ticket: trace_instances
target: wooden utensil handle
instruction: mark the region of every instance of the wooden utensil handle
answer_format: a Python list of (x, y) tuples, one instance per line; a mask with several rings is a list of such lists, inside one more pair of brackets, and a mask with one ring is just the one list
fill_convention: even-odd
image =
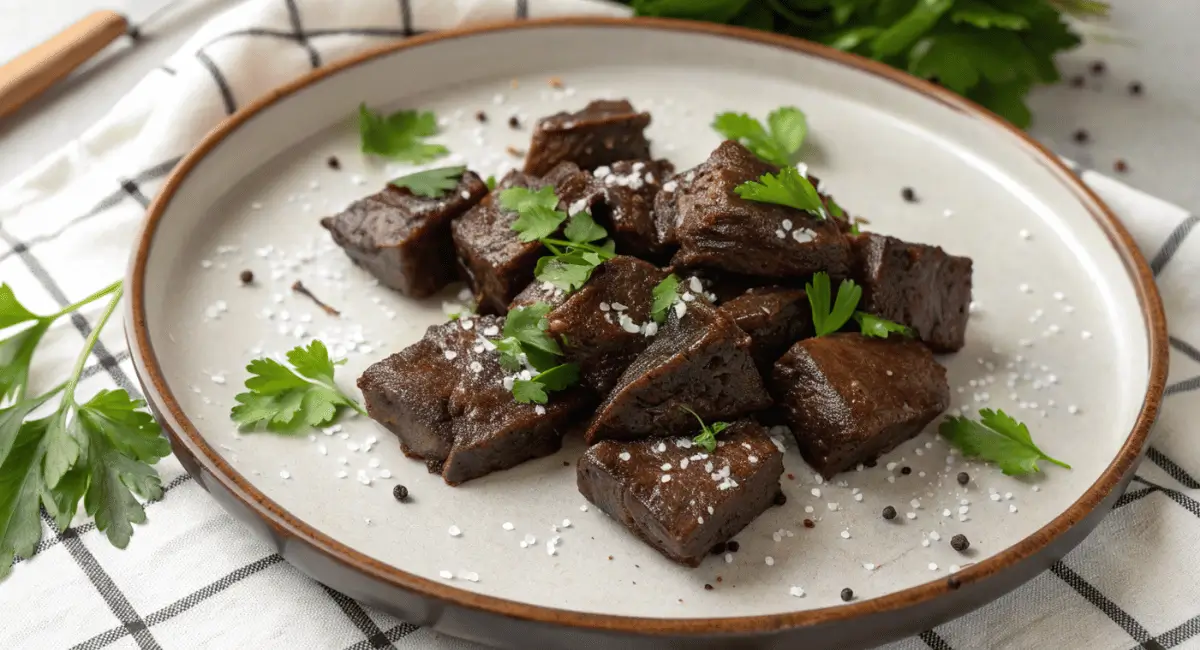
[(129, 24), (125, 17), (113, 11), (97, 11), (64, 30), (50, 39), (0, 67), (0, 119), (12, 113), (95, 55), (127, 31)]

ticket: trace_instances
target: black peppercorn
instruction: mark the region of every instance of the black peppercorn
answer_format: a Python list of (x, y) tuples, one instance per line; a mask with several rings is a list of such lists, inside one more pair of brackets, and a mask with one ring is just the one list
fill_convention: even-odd
[(882, 517), (886, 520), (891, 520), (895, 519), (897, 515), (897, 511), (894, 507), (889, 505), (884, 508), (882, 512)]
[(721, 555), (725, 553), (728, 545), (724, 542), (720, 542), (715, 544), (709, 552), (713, 555)]
[(1128, 170), (1128, 166), (1126, 162), (1122, 159), (1117, 159), (1114, 163), (1114, 170), (1119, 173), (1123, 173)]
[(396, 485), (393, 489), (392, 493), (395, 499), (399, 501), (403, 501), (407, 499), (409, 495), (408, 489), (403, 485)]
[(903, 466), (900, 471), (902, 475), (909, 475), (913, 472), (911, 468), (907, 466)]
[(514, 115), (509, 117), (508, 123), (511, 128), (516, 129), (520, 128), (520, 122), (517, 116)]
[(845, 602), (849, 602), (854, 599), (854, 594), (851, 588), (843, 588), (840, 593), (841, 600)]
[(814, 520), (808, 519), (807, 518), (803, 520), (803, 524), (805, 528), (807, 528), (811, 529), (815, 527), (815, 522), (812, 521)]
[(737, 541), (729, 541), (727, 545), (728, 550), (735, 553), (739, 551), (740, 545)]
[(1093, 75), (1099, 75), (1103, 74), (1106, 70), (1106, 64), (1102, 61), (1098, 60), (1093, 62), (1090, 66), (1090, 70)]
[(704, 585), (704, 589), (710, 591), (714, 589), (712, 585), (707, 583)]
[(340, 160), (335, 156), (328, 156), (327, 163), (328, 167), (333, 170), (340, 170), (341, 168)]
[(254, 275), (252, 271), (248, 269), (242, 271), (239, 275), (242, 284), (246, 285), (251, 284), (254, 280)]
[(959, 472), (956, 478), (957, 483), (964, 486), (968, 484), (970, 480), (969, 474), (965, 472)]
[(1080, 130), (1075, 131), (1072, 137), (1075, 142), (1081, 144), (1087, 143), (1089, 140), (1089, 135), (1087, 131), (1083, 129), (1078, 129)]
[(1136, 81), (1129, 84), (1128, 88), (1129, 94), (1136, 96), (1141, 95), (1143, 91), (1143, 85), (1139, 82)]
[(487, 114), (481, 110), (476, 113), (475, 117), (477, 121), (483, 123), (487, 122)]
[(786, 504), (787, 500), (787, 496), (781, 491), (776, 494), (774, 501), (774, 506), (782, 506)]
[(1070, 80), (1070, 84), (1072, 87), (1079, 88), (1083, 87), (1085, 83), (1085, 78), (1081, 75), (1075, 75)]
[(914, 190), (910, 187), (903, 188), (901, 193), (904, 200), (908, 202), (916, 202), (917, 198)]
[(951, 538), (950, 545), (955, 551), (962, 552), (966, 551), (970, 546), (969, 540), (962, 534), (956, 534)]

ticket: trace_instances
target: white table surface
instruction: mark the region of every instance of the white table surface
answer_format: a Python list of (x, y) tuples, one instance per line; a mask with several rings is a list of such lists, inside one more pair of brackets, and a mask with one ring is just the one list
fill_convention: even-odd
[[(1031, 132), (1055, 151), (1200, 214), (1200, 52), (1192, 43), (1200, 28), (1200, 13), (1181, 11), (1178, 0), (1115, 0), (1113, 15), (1103, 31), (1118, 33), (1122, 43), (1093, 41), (1060, 59), (1065, 77), (1084, 73), (1088, 82), (1082, 90), (1065, 84), (1036, 90), (1031, 102), (1036, 120)], [(236, 0), (179, 0), (178, 8), (146, 31), (149, 37), (134, 47), (124, 38), (77, 74), (12, 117), (0, 120), (0, 184), (10, 179), (34, 161), (76, 135), (102, 115), (124, 93), (179, 46), (196, 27)], [(0, 0), (0, 61), (6, 61), (91, 11), (104, 8), (120, 11), (136, 19), (161, 5), (164, 0)], [(1106, 61), (1108, 71), (1099, 77), (1087, 73), (1088, 64), (1098, 58)], [(1073, 142), (1072, 134), (1081, 127), (1090, 133), (1090, 143), (1082, 146)], [(1139, 98), (1126, 92), (1129, 82), (1139, 80), (1146, 90)], [(1130, 171), (1119, 175), (1112, 171), (1116, 159), (1126, 160)]]

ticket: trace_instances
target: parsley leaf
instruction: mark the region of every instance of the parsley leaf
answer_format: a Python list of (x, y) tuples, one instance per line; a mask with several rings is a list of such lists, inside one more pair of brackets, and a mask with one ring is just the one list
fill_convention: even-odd
[(566, 217), (565, 213), (538, 205), (534, 205), (520, 212), (518, 218), (511, 226), (512, 230), (517, 231), (519, 239), (523, 242), (532, 242), (547, 237), (557, 231)]
[(513, 383), (512, 392), (515, 401), (522, 404), (527, 404), (531, 403), (544, 404), (548, 403), (549, 398), (544, 385), (536, 381), (530, 380), (518, 380)]
[(812, 282), (806, 284), (806, 293), (810, 303), (816, 336), (823, 336), (836, 332), (851, 318), (862, 295), (862, 288), (851, 280), (847, 279), (842, 281), (832, 308), (830, 308), (831, 297), (831, 282), (827, 273), (819, 272), (814, 274)]
[(651, 316), (654, 321), (660, 325), (666, 321), (669, 311), (679, 299), (678, 288), (680, 280), (673, 272), (657, 284), (652, 291), (652, 301)]
[(914, 336), (913, 330), (907, 326), (861, 311), (855, 311), (853, 317), (859, 324), (863, 335), (868, 337), (887, 338), (892, 332), (908, 337)]
[(529, 306), (521, 307), (511, 310), (507, 316), (503, 332), (504, 337), (512, 337), (519, 341), (528, 354), (529, 348), (542, 351), (550, 355), (561, 356), (562, 350), (556, 341), (545, 331), (548, 326), (545, 317), (550, 311), (550, 305), (539, 302)]
[(576, 384), (579, 380), (579, 368), (577, 364), (570, 363), (555, 366), (542, 372), (528, 380), (514, 380), (512, 392), (516, 402), (526, 404), (530, 403), (545, 404), (549, 401), (548, 392), (558, 392)]
[(575, 364), (560, 364), (558, 358), (562, 356), (562, 351), (558, 343), (545, 331), (548, 326), (546, 316), (551, 308), (547, 303), (537, 303), (511, 310), (506, 319), (502, 339), (496, 342), (502, 368), (509, 372), (516, 372), (527, 364), (540, 373), (527, 379), (516, 379), (511, 386), (514, 399), (519, 403), (531, 403), (546, 404), (549, 398), (547, 393), (563, 390), (579, 381), (579, 367)]
[(584, 244), (604, 239), (608, 236), (606, 229), (596, 223), (591, 215), (586, 212), (579, 212), (570, 218), (564, 231), (564, 235), (568, 241)]
[(1034, 443), (1027, 427), (1000, 410), (983, 409), (979, 411), (980, 421), (975, 421), (965, 417), (949, 417), (939, 427), (939, 433), (967, 456), (980, 458), (997, 464), (1006, 475), (1022, 475), (1040, 471), (1037, 462), (1043, 460), (1070, 470), (1069, 465), (1047, 455)]
[(778, 108), (768, 115), (768, 127), (763, 126), (758, 120), (744, 113), (729, 112), (718, 114), (711, 127), (725, 138), (738, 141), (763, 160), (781, 167), (786, 167), (792, 164), (792, 157), (801, 147), (807, 133), (806, 117), (800, 109), (791, 106)]
[(25, 322), (36, 320), (41, 318), (24, 307), (15, 296), (14, 292), (8, 284), (0, 284), (0, 330)]
[(825, 218), (825, 208), (815, 187), (795, 167), (785, 166), (775, 175), (769, 173), (762, 176), (756, 181), (747, 181), (735, 187), (737, 195), (746, 200), (781, 205), (808, 212), (820, 218)]
[(374, 112), (362, 104), (359, 109), (359, 127), (362, 152), (418, 164), (424, 163), (449, 153), (447, 148), (438, 144), (427, 144), (424, 138), (438, 134), (437, 120), (434, 113), (405, 110), (387, 115)]
[(10, 573), (14, 557), (31, 558), (42, 533), (39, 511), (43, 488), (41, 461), (44, 451), (44, 437), (47, 419), (26, 422), (21, 428), (8, 457), (0, 467), (0, 579)]
[(313, 340), (307, 348), (299, 346), (286, 353), (292, 369), (273, 359), (263, 358), (252, 360), (245, 369), (252, 375), (244, 382), (248, 391), (234, 396), (238, 404), (231, 409), (231, 419), (244, 429), (253, 430), (263, 424), (268, 431), (283, 432), (294, 432), (302, 426), (319, 427), (331, 423), (342, 409), (349, 408), (366, 415), (360, 404), (340, 391), (333, 380), (335, 362), (330, 359), (326, 346), (320, 340)]
[(550, 210), (556, 210), (559, 200), (552, 186), (545, 186), (536, 191), (521, 187), (511, 188), (502, 191), (498, 196), (501, 207), (506, 210), (521, 213), (533, 207), (540, 207)]
[(441, 198), (449, 191), (457, 187), (466, 169), (466, 166), (450, 166), (420, 171), (391, 180), (390, 184), (395, 187), (409, 189), (413, 195), (431, 198)]
[(495, 190), (497, 183), (497, 178), (493, 175), (489, 175), (485, 182), (487, 189), (488, 187), (489, 192)]
[(703, 448), (709, 453), (714, 452), (717, 446), (716, 436), (731, 425), (725, 422), (715, 422), (710, 425), (706, 424), (700, 416), (693, 410), (685, 406), (680, 406), (681, 409), (691, 414), (699, 423), (701, 427), (701, 433), (693, 438), (693, 443), (698, 445)]
[(556, 256), (548, 256), (540, 258), (535, 269), (535, 277), (540, 281), (550, 283), (566, 292), (572, 292), (583, 286), (590, 278), (592, 271), (602, 260), (597, 259), (595, 255), (584, 252), (574, 251)]
[(524, 363), (523, 357), (524, 353), (520, 341), (514, 337), (507, 336), (494, 342), (497, 348), (499, 355), (499, 362), (501, 366), (505, 371), (512, 372), (518, 371), (523, 367)]

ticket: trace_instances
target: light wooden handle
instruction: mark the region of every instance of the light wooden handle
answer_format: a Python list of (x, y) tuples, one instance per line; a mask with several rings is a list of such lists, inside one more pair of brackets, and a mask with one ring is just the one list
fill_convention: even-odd
[(113, 11), (97, 11), (74, 24), (50, 39), (0, 67), (0, 118), (9, 115), (91, 58), (115, 40), (125, 34), (128, 28), (128, 20), (123, 16)]

